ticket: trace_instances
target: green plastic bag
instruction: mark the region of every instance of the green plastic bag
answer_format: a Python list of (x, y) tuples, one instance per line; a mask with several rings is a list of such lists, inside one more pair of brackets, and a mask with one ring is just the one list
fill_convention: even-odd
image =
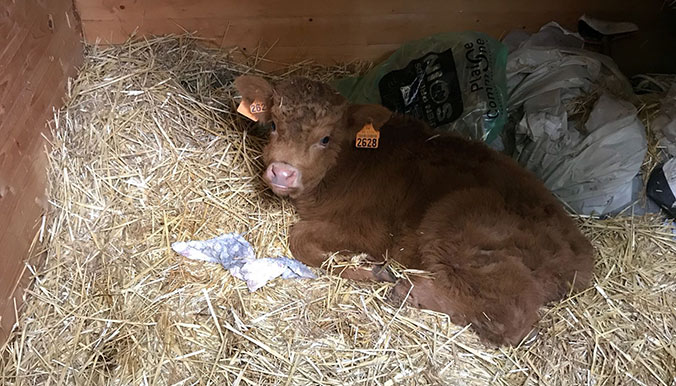
[(381, 104), (394, 111), (414, 116), (425, 121), (432, 127), (440, 131), (453, 131), (470, 138), (483, 140), (489, 143), (498, 137), (507, 118), (506, 104), (507, 100), (505, 71), (507, 54), (507, 48), (498, 41), (482, 33), (469, 31), (458, 33), (442, 33), (404, 44), (387, 59), (362, 76), (341, 79), (334, 82), (334, 87), (353, 103), (370, 103)]

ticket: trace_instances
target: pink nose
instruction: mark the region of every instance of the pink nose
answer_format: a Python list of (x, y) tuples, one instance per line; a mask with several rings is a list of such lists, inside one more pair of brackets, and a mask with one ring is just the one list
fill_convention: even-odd
[(265, 174), (267, 180), (273, 185), (286, 188), (292, 188), (297, 186), (299, 173), (297, 169), (288, 164), (280, 162), (273, 162), (268, 167)]

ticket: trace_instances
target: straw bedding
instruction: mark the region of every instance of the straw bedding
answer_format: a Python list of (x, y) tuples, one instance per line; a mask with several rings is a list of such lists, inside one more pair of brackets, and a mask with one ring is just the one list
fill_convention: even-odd
[[(589, 290), (544, 308), (535, 334), (518, 348), (493, 348), (483, 346), (469, 328), (451, 324), (444, 315), (388, 303), (385, 298), (389, 284), (351, 283), (319, 270), (320, 278), (312, 281), (276, 280), (254, 294), (219, 266), (186, 260), (170, 251), (172, 241), (209, 238), (225, 232), (243, 232), (261, 257), (288, 254), (287, 230), (296, 218), (291, 204), (268, 193), (260, 179), (262, 140), (248, 123), (235, 115), (231, 81), (237, 74), (254, 70), (231, 63), (226, 53), (206, 50), (190, 37), (164, 37), (107, 48), (89, 47), (85, 67), (70, 85), (65, 108), (56, 112), (52, 127), (49, 174), (51, 205), (40, 234), (46, 262), (41, 268), (29, 266), (35, 281), (27, 292), (25, 308), (0, 358), (0, 383), (10, 385), (94, 384), (125, 385), (359, 385), (427, 384), (432, 385), (532, 385), (672, 385), (676, 384), (676, 347), (673, 334), (676, 323), (676, 242), (671, 230), (659, 217), (578, 220), (598, 251), (595, 281)], [(301, 73), (322, 79), (345, 75), (349, 69), (296, 66), (283, 76)]]

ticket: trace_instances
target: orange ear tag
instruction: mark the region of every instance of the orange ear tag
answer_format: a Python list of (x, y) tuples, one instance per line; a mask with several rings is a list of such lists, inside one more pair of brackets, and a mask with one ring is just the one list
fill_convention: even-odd
[(254, 121), (258, 121), (258, 118), (253, 114), (258, 113), (262, 113), (266, 111), (264, 104), (258, 101), (255, 101), (248, 106), (246, 104), (243, 99), (238, 107), (237, 112), (246, 117)]
[(362, 129), (356, 134), (356, 148), (368, 148), (373, 149), (378, 148), (379, 142), (380, 132), (373, 127), (372, 122), (364, 125)]

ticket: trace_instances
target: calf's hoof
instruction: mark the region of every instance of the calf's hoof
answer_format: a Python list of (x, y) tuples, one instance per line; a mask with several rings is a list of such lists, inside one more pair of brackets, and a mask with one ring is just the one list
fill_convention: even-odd
[(393, 283), (397, 281), (396, 277), (394, 275), (391, 271), (386, 264), (384, 265), (374, 265), (372, 268), (372, 272), (374, 277), (376, 281), (385, 282), (389, 282)]
[(409, 305), (415, 308), (424, 308), (419, 302), (416, 295), (416, 291), (412, 291), (413, 285), (409, 280), (403, 279), (399, 279), (394, 287), (390, 291), (387, 298), (392, 303), (398, 306), (403, 304), (404, 302)]

